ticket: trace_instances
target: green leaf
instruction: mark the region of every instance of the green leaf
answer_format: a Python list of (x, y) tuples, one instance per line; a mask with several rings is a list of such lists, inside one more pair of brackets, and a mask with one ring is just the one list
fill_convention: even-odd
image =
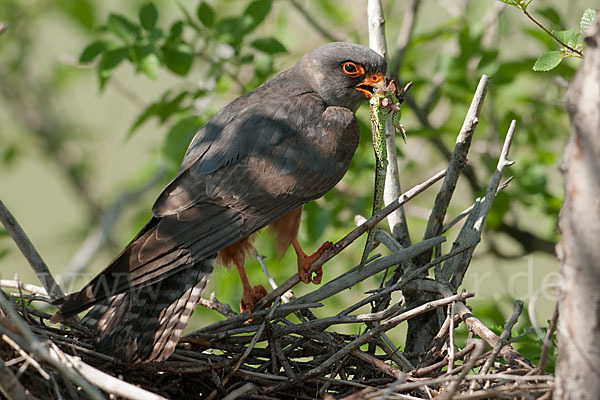
[(177, 21), (171, 25), (169, 32), (169, 39), (173, 40), (178, 39), (181, 37), (183, 30), (184, 23), (181, 21)]
[(162, 124), (172, 115), (187, 108), (180, 105), (183, 100), (188, 96), (189, 92), (185, 91), (179, 93), (170, 100), (170, 91), (166, 91), (163, 95), (160, 100), (152, 104), (144, 110), (144, 112), (140, 115), (138, 117), (130, 129), (128, 136), (130, 136), (144, 123), (152, 116), (157, 116)]
[(138, 70), (142, 72), (149, 77), (154, 80), (157, 78), (160, 70), (160, 60), (157, 53), (156, 49), (151, 45), (144, 46), (134, 46), (134, 54), (136, 58), (136, 63), (138, 67)]
[(224, 18), (219, 21), (216, 27), (217, 35), (218, 39), (229, 44), (236, 49), (240, 45), (247, 30), (251, 25), (252, 19), (249, 17), (236, 17), (234, 18)]
[(596, 11), (593, 9), (587, 8), (584, 12), (581, 19), (580, 24), (580, 30), (583, 35), (585, 32), (593, 22), (595, 20), (596, 16)]
[(200, 22), (207, 27), (211, 28), (214, 24), (215, 18), (215, 13), (213, 9), (210, 5), (203, 1), (200, 4), (197, 9), (197, 16)]
[(519, 5), (517, 1), (515, 0), (498, 0), (506, 4), (519, 8)]
[(89, 63), (94, 60), (97, 56), (106, 50), (106, 43), (102, 41), (96, 41), (87, 46), (82, 52), (79, 58), (79, 62), (84, 64)]
[(144, 29), (150, 31), (155, 27), (158, 17), (158, 12), (156, 7), (151, 1), (143, 6), (140, 10), (139, 15), (139, 19), (141, 24)]
[(549, 71), (553, 69), (561, 63), (562, 59), (562, 55), (560, 51), (550, 51), (541, 55), (536, 61), (533, 67), (533, 71)]
[(127, 48), (122, 47), (116, 49), (105, 52), (102, 57), (99, 64), (98, 69), (98, 73), (100, 80), (100, 86), (102, 90), (106, 83), (112, 74), (114, 70), (122, 61), (128, 57), (129, 53)]
[(272, 4), (272, 0), (254, 0), (246, 9), (243, 15), (251, 17), (251, 22), (246, 28), (246, 33), (247, 33), (255, 29), (266, 17), (270, 11)]
[(130, 43), (134, 42), (137, 37), (139, 29), (138, 25), (130, 21), (126, 18), (120, 15), (116, 14), (110, 14), (108, 20), (107, 25), (107, 29), (115, 34), (120, 38), (126, 43)]
[(286, 53), (287, 51), (283, 44), (274, 38), (270, 37), (271, 38), (263, 38), (254, 40), (251, 44), (251, 46), (259, 50), (269, 54)]
[(194, 59), (193, 49), (188, 44), (184, 43), (177, 44), (171, 43), (167, 43), (163, 48), (163, 60), (168, 69), (177, 74), (183, 76), (188, 74)]
[(577, 38), (577, 33), (572, 29), (568, 30), (560, 31), (553, 31), (552, 33), (559, 39), (564, 43), (572, 47), (576, 46), (577, 44), (578, 36)]

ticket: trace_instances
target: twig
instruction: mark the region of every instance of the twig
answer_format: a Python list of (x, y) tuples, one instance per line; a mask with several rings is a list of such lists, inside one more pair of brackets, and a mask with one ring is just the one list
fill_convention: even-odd
[(546, 28), (531, 15), (523, 6), (519, 7), (527, 17), (545, 32), (549, 35), (557, 42), (562, 46), (564, 47), (573, 53), (574, 53), (578, 54), (582, 59), (584, 54), (580, 51), (572, 47), (565, 43), (550, 31)]
[(473, 134), (478, 123), (479, 114), (486, 94), (489, 81), (489, 76), (483, 75), (480, 80), (472, 101), (460, 131), (456, 140), (456, 144), (450, 160), (445, 179), (437, 196), (425, 231), (424, 238), (432, 237), (437, 235), (441, 232), (445, 215), (456, 186), (458, 180), (467, 161), (467, 157)]
[(246, 383), (240, 387), (230, 392), (227, 396), (222, 399), (225, 400), (233, 400), (238, 398), (252, 391), (256, 390), (256, 385), (252, 383)]
[(85, 363), (78, 357), (71, 356), (63, 353), (55, 345), (50, 355), (59, 362), (63, 363), (67, 361), (66, 366), (76, 371), (88, 381), (104, 391), (127, 399), (136, 400), (167, 400), (163, 397), (151, 392), (112, 376)]
[(41, 366), (37, 361), (28, 354), (13, 340), (8, 336), (6, 334), (2, 334), (1, 338), (15, 350), (27, 363), (32, 365), (45, 380), (49, 380), (50, 376)]
[[(384, 204), (388, 204), (400, 197), (401, 191), (398, 168), (398, 163), (396, 151), (396, 130), (392, 123), (391, 112), (386, 121), (385, 128), (387, 155), (387, 165), (384, 189)], [(385, 33), (385, 22), (381, 0), (368, 0), (367, 8), (369, 32), (369, 44), (372, 49), (387, 59), (387, 49)], [(410, 240), (403, 208), (401, 207), (388, 215), (387, 219), (390, 230), (394, 238), (404, 246), (410, 245)]]
[[(426, 376), (431, 373), (437, 370), (442, 368), (448, 364), (449, 356), (445, 356), (444, 359), (434, 364), (416, 370), (411, 372), (411, 375), (415, 377)], [(473, 342), (470, 342), (465, 348), (455, 353), (454, 356), (455, 360), (462, 359), (464, 357), (474, 349), (475, 345)]]
[(359, 350), (355, 349), (350, 352), (351, 355), (367, 363), (371, 364), (378, 369), (396, 379), (404, 379), (406, 375), (396, 368), (389, 365), (375, 357)]
[(314, 377), (325, 371), (347, 354), (365, 343), (380, 333), (388, 330), (396, 326), (402, 322), (442, 306), (449, 304), (453, 301), (461, 301), (474, 295), (470, 293), (463, 293), (454, 295), (441, 299), (432, 301), (405, 312), (382, 323), (378, 327), (363, 334), (346, 345), (318, 366), (306, 372), (296, 380), (288, 382), (266, 389), (264, 393), (269, 393), (276, 392), (289, 386)]
[(393, 285), (380, 290), (376, 293), (356, 303), (352, 306), (341, 312), (340, 314), (347, 314), (371, 302), (379, 297), (386, 295), (392, 292), (403, 288), (412, 280), (418, 277), (432, 267), (449, 259), (467, 250), (471, 246), (465, 246), (465, 247), (455, 250), (438, 258), (419, 268), (406, 276), (399, 282)]
[[(452, 375), (413, 382), (408, 382), (400, 385), (395, 389), (398, 391), (405, 391), (417, 388), (423, 386), (435, 385), (447, 382), (452, 382), (458, 380), (472, 380), (476, 379), (493, 380), (503, 380), (515, 382), (521, 382), (542, 381), (551, 383), (555, 380), (554, 376), (546, 375), (512, 375), (504, 373), (494, 373), (496, 374), (476, 375), (467, 375), (461, 378), (459, 375)], [(477, 361), (477, 357), (471, 356), (470, 360), (474, 360)], [(468, 370), (468, 362), (463, 370)]]
[(370, 47), (384, 58), (387, 59), (387, 49), (385, 33), (385, 22), (381, 0), (368, 0), (367, 7), (367, 12), (369, 31), (369, 41)]
[(8, 288), (13, 289), (21, 289), (27, 292), (32, 293), (36, 295), (43, 296), (48, 296), (47, 291), (42, 287), (37, 286), (32, 284), (22, 283), (17, 280), (0, 280), (0, 287)]
[(200, 298), (198, 304), (203, 306), (209, 309), (215, 310), (223, 315), (228, 318), (230, 318), (239, 315), (235, 312), (234, 312), (228, 304), (222, 303), (216, 298), (214, 292), (210, 294), (210, 299)]
[(455, 350), (454, 335), (454, 325), (455, 305), (454, 301), (450, 306), (450, 313), (449, 311), (450, 316), (449, 321), (449, 333), (448, 356), (448, 373), (451, 373), (454, 367)]
[[(445, 233), (456, 224), (465, 217), (468, 216), (475, 206), (475, 203), (463, 210), (463, 211), (448, 223), (444, 225), (442, 229), (441, 234)], [(505, 189), (513, 179), (512, 175), (499, 185), (497, 192), (497, 195), (501, 191)]]
[(390, 267), (407, 261), (440, 244), (445, 241), (445, 237), (438, 237), (425, 240), (403, 250), (385, 257), (380, 258), (366, 265), (363, 269), (355, 268), (330, 281), (326, 284), (310, 293), (303, 296), (292, 302), (290, 304), (310, 302), (314, 303), (329, 297), (334, 294), (349, 288), (371, 276), (384, 270)]
[(57, 360), (47, 347), (42, 344), (37, 338), (9, 301), (4, 296), (0, 295), (0, 305), (10, 318), (15, 327), (16, 327), (24, 337), (20, 345), (28, 350), (33, 356), (37, 355), (54, 367), (67, 379), (72, 381), (81, 387), (92, 400), (101, 400), (105, 398), (98, 389), (90, 384), (75, 371)]
[[(498, 336), (477, 318), (472, 313), (463, 303), (457, 302), (455, 308), (456, 313), (467, 325), (468, 329), (476, 334), (484, 340), (493, 348), (499, 340)], [(452, 295), (452, 291), (438, 281), (428, 280), (413, 280), (406, 285), (412, 290), (438, 293), (444, 296)], [(500, 350), (500, 356), (510, 364), (516, 362), (528, 369), (533, 369), (533, 364), (513, 348), (509, 344)]]
[(450, 400), (458, 388), (460, 384), (464, 379), (470, 370), (472, 369), (476, 362), (483, 353), (485, 348), (485, 343), (481, 340), (477, 340), (475, 343), (475, 348), (472, 353), (468, 362), (464, 366), (461, 372), (456, 380), (451, 381), (447, 388), (443, 391), (441, 395), (437, 397), (440, 400)]
[[(266, 321), (264, 321), (254, 336), (242, 355), (228, 373), (221, 381), (221, 385), (225, 386), (230, 379), (234, 376), (236, 372), (247, 358), (254, 347), (258, 341), (266, 327)], [(217, 388), (209, 395), (207, 399), (210, 400), (214, 399), (218, 393)], [(277, 302), (270, 311), (268, 318), (270, 320), (278, 306)]]
[(0, 220), (15, 242), (24, 256), (30, 264), (43, 286), (53, 299), (56, 299), (64, 296), (64, 294), (54, 279), (42, 258), (24, 232), (19, 224), (14, 217), (5, 206), (0, 199)]
[[(508, 130), (497, 166), (496, 170), (486, 191), (485, 198), (476, 200), (475, 207), (471, 212), (460, 232), (453, 246), (463, 246), (467, 244), (475, 245), (480, 241), (485, 221), (490, 210), (497, 193), (501, 178), (505, 168), (515, 163), (507, 159), (516, 128), (516, 121), (513, 120)], [(448, 261), (444, 266), (442, 270), (442, 280), (451, 282), (454, 288), (459, 287), (466, 271), (474, 249), (472, 249), (461, 256)]]
[[(505, 324), (504, 328), (498, 340), (491, 353), (480, 370), (480, 375), (484, 375), (488, 373), (501, 349), (509, 342), (511, 334), (512, 329), (518, 320), (523, 308), (523, 302), (517, 299), (514, 304), (513, 311), (511, 315), (507, 320)], [(471, 390), (474, 390), (477, 383), (477, 381), (473, 381), (471, 385)]]
[[(376, 241), (385, 245), (389, 249), (393, 252), (396, 252), (402, 249), (403, 247), (399, 242), (386, 231), (380, 228), (376, 228), (375, 233), (375, 237)], [(354, 218), (355, 225), (359, 226), (367, 221), (367, 219), (360, 215), (356, 215)]]
[(5, 365), (4, 361), (0, 357), (0, 393), (4, 396), (9, 400), (27, 400), (27, 395), (25, 389), (14, 374), (12, 370)]
[[(424, 182), (403, 193), (400, 197), (375, 214), (363, 224), (356, 228), (331, 247), (312, 264), (310, 271), (311, 273), (315, 271), (363, 234), (392, 212), (445, 176), (446, 171), (441, 171)], [(285, 282), (262, 299), (257, 305), (257, 309), (264, 307), (275, 299), (276, 297), (281, 295), (298, 283), (300, 280), (297, 274), (296, 274)], [(367, 267), (362, 270), (368, 270)]]
[(557, 302), (545, 336), (543, 344), (540, 355), (539, 365), (538, 369), (539, 369), (541, 373), (545, 373), (548, 359), (549, 350), (553, 343), (552, 337), (556, 329), (557, 323), (559, 316), (559, 303)]

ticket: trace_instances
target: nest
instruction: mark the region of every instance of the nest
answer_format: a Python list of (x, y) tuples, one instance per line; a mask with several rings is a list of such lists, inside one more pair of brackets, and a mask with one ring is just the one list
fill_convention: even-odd
[[(92, 344), (93, 333), (73, 321), (59, 328), (48, 324), (49, 315), (32, 306), (32, 300), (50, 300), (39, 294), (25, 294), (23, 289), (8, 296), (2, 293), (2, 307), (0, 351), (3, 363), (0, 384), (6, 397), (13, 399), (26, 398), (104, 398), (105, 392), (120, 398), (145, 399), (211, 398), (302, 399), (326, 398), (349, 399), (409, 399), (550, 398), (553, 376), (544, 374), (509, 345), (510, 332), (524, 306), (518, 300), (501, 336), (497, 336), (478, 319), (465, 304), (471, 293), (450, 294), (444, 285), (427, 279), (412, 279), (389, 290), (381, 289), (336, 315), (316, 318), (311, 310), (320, 305), (309, 301), (315, 292), (286, 303), (278, 301), (269, 309), (257, 311), (249, 322), (246, 315), (235, 315), (190, 334), (181, 340), (174, 354), (167, 361), (141, 364), (123, 364), (112, 358), (94, 351)], [(428, 350), (421, 354), (405, 354), (387, 335), (401, 323), (436, 310), (442, 311), (447, 317)], [(384, 298), (399, 287), (436, 292), (439, 298), (412, 308), (401, 301), (389, 304), (380, 311), (366, 314), (350, 314), (356, 309)], [(454, 330), (464, 322), (474, 338), (463, 343), (455, 343)], [(363, 334), (355, 335), (337, 333), (335, 327), (340, 324), (358, 324)], [(231, 311), (213, 297), (204, 304), (231, 316)], [(299, 321), (292, 324), (290, 316), (293, 312)], [(323, 286), (334, 286), (343, 276)], [(24, 285), (27, 290), (36, 287)]]

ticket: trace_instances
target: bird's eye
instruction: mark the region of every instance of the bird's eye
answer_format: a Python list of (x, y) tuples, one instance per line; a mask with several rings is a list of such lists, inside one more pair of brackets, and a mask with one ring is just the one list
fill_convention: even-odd
[(351, 77), (355, 78), (360, 76), (365, 73), (364, 72), (364, 68), (360, 65), (358, 65), (352, 62), (346, 62), (342, 65), (342, 69), (345, 74)]

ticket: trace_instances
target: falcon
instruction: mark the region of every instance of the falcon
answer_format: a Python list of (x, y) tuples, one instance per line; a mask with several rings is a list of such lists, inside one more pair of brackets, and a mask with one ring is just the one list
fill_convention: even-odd
[(294, 66), (233, 101), (218, 112), (200, 129), (191, 142), (177, 174), (160, 194), (152, 209), (152, 218), (116, 258), (80, 291), (66, 296), (55, 303), (60, 307), (51, 322), (60, 322), (92, 307), (82, 321), (98, 333), (96, 348), (125, 362), (144, 362), (164, 360), (172, 354), (207, 283), (215, 262), (237, 267), (243, 287), (240, 309), (252, 312), (257, 301), (267, 293), (264, 287), (250, 285), (244, 267), (244, 261), (252, 249), (256, 233), (267, 225), (275, 237), (277, 249), (282, 253), (291, 245), (297, 254), (299, 278), (306, 283), (321, 283), (322, 270), (309, 274), (310, 265), (327, 249), (328, 242), (312, 255), (306, 255), (297, 239), (303, 204), (322, 196), (335, 186), (346, 173), (359, 142), (359, 127), (355, 114), (360, 104), (371, 97), (374, 89), (384, 86), (386, 62), (380, 55), (366, 47), (350, 43), (336, 42), (323, 45), (305, 54)]

